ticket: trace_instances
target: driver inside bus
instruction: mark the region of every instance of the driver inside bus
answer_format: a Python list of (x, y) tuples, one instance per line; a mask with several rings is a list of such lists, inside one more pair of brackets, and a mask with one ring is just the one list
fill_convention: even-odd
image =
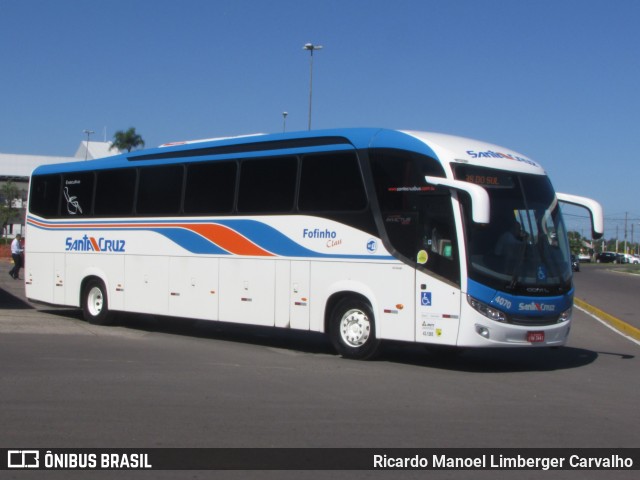
[(494, 250), (495, 255), (503, 259), (504, 261), (507, 272), (511, 272), (517, 265), (519, 260), (522, 255), (525, 244), (526, 234), (523, 230), (521, 224), (512, 218), (510, 228), (501, 235), (496, 244)]

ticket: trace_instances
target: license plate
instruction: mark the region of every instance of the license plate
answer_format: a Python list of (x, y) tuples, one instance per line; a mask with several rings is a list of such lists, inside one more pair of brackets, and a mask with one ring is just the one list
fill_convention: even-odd
[(527, 332), (527, 341), (531, 343), (537, 343), (544, 342), (545, 338), (545, 334), (542, 330), (542, 332)]

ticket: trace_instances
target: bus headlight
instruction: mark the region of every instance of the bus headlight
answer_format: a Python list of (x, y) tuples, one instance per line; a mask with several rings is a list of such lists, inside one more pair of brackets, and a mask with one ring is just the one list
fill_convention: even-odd
[(492, 320), (504, 323), (508, 323), (507, 315), (503, 312), (484, 303), (474, 298), (469, 295), (467, 295), (468, 302), (473, 308), (484, 316)]
[(570, 306), (570, 308), (561, 313), (558, 319), (558, 323), (563, 323), (571, 319), (572, 315), (572, 309)]

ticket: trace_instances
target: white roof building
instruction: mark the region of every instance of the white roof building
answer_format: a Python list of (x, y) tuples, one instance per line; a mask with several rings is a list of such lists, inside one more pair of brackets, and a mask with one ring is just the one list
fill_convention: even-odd
[(88, 160), (102, 158), (116, 155), (120, 152), (116, 149), (111, 149), (112, 142), (82, 141), (74, 156), (77, 159)]
[(61, 157), (15, 154), (8, 154), (0, 153), (0, 178), (5, 179), (22, 179), (26, 180), (37, 166), (45, 164), (63, 163), (78, 160), (77, 158), (69, 157)]
[(91, 141), (87, 147), (87, 141), (82, 141), (73, 157), (46, 156), (38, 155), (10, 154), (0, 153), (0, 179), (27, 179), (31, 174), (34, 168), (40, 165), (70, 162), (84, 160), (88, 160), (112, 156), (121, 153), (114, 149), (110, 151), (111, 142), (101, 142)]

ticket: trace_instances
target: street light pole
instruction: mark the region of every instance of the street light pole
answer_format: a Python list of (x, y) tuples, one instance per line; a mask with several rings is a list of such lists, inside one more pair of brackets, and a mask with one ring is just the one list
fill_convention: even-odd
[(308, 125), (308, 129), (311, 130), (312, 106), (312, 94), (313, 72), (313, 53), (315, 50), (319, 50), (324, 47), (320, 45), (315, 45), (311, 43), (308, 43), (304, 45), (303, 49), (310, 51), (310, 78), (309, 101), (309, 112)]
[(90, 139), (90, 135), (96, 132), (86, 129), (82, 131), (87, 135), (87, 142), (85, 152), (85, 161), (87, 160), (88, 154), (89, 145)]
[(286, 111), (282, 113), (283, 119), (283, 133), (286, 132), (286, 118), (288, 115), (288, 111), (287, 113)]

